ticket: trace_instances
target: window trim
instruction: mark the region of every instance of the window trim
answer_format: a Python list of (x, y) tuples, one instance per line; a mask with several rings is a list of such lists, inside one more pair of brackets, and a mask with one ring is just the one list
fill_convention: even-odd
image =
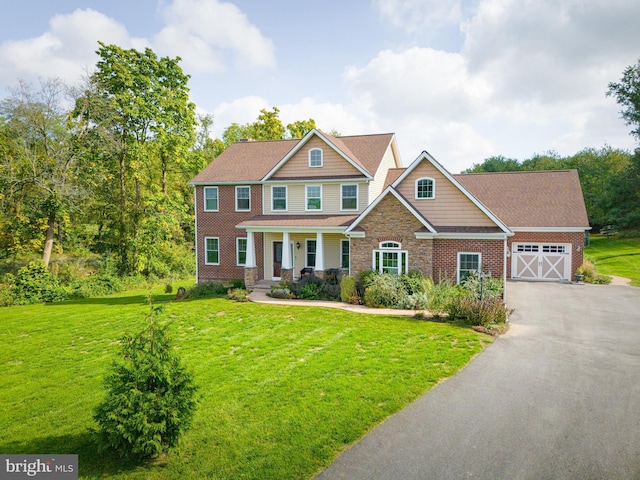
[[(340, 242), (340, 268), (343, 269), (350, 269), (350, 240), (348, 239), (341, 239)], [(344, 262), (345, 255), (344, 252), (344, 244), (348, 245), (347, 246), (347, 264), (345, 267)]]
[[(219, 210), (219, 190), (218, 186), (207, 186), (203, 187), (203, 211), (208, 212), (218, 212)], [(210, 190), (215, 191), (216, 193), (216, 208), (214, 209), (208, 209), (207, 206), (207, 191), (209, 191)]]
[[(384, 254), (396, 254), (398, 261), (398, 271), (397, 275), (407, 274), (409, 270), (409, 264), (408, 251), (402, 249), (402, 245), (400, 242), (392, 241), (379, 242), (379, 248), (372, 251), (372, 270), (381, 273), (385, 273), (382, 262)], [(378, 257), (378, 262), (376, 262), (376, 257)], [(378, 268), (375, 268), (377, 264)]]
[[(235, 187), (235, 211), (240, 212), (250, 212), (251, 210), (251, 186), (249, 185), (240, 185)], [(248, 208), (244, 209), (245, 208), (241, 209), (238, 207), (238, 193), (239, 189), (248, 189)]]
[[(205, 262), (205, 265), (220, 265), (220, 238), (218, 237), (206, 236), (208, 237), (204, 237), (204, 250), (205, 254), (204, 258)], [(217, 262), (209, 262), (209, 251), (217, 251)], [(208, 240), (217, 240), (217, 250), (209, 250), (208, 245)]]
[[(312, 212), (319, 212), (323, 211), (323, 191), (322, 184), (313, 184), (309, 185), (305, 185), (305, 211)], [(309, 198), (319, 198), (320, 202), (320, 209), (313, 209), (309, 208)], [(319, 197), (309, 197), (309, 187), (319, 188)]]
[[(340, 184), (340, 211), (357, 211), (358, 209), (359, 189), (359, 185), (356, 183), (351, 183), (347, 184)], [(344, 200), (345, 200), (343, 188), (347, 186), (356, 186), (355, 199), (355, 208), (344, 208)], [(350, 199), (353, 197), (345, 197)]]
[[(240, 266), (244, 267), (246, 265), (247, 247), (247, 237), (236, 237), (236, 266)], [(240, 263), (240, 252), (241, 254), (240, 245), (240, 241), (242, 241), (243, 239), (245, 243), (244, 248), (245, 259), (244, 263)]]
[[(308, 166), (311, 168), (319, 168), (323, 167), (323, 149), (319, 148), (311, 148), (308, 153)], [(320, 163), (317, 165), (313, 165), (312, 162), (312, 152), (320, 152)]]
[[(317, 257), (317, 239), (313, 238), (307, 238), (309, 239), (305, 239), (305, 268), (315, 268)], [(310, 265), (308, 261), (309, 259), (309, 242), (313, 242), (315, 246), (314, 249), (313, 253), (314, 257), (314, 265)]]
[[(274, 212), (287, 212), (288, 210), (288, 186), (286, 185), (272, 185), (271, 188), (271, 211)], [(275, 201), (274, 193), (274, 189), (277, 188), (284, 188), (285, 195), (284, 198), (285, 204), (285, 208), (283, 209), (278, 209), (274, 208), (274, 199)]]
[[(456, 279), (456, 283), (460, 285), (461, 279), (460, 280), (461, 267), (461, 255), (473, 255), (477, 256), (478, 260), (478, 268), (475, 272), (480, 272), (482, 268), (482, 252), (457, 252), (457, 256)], [(465, 271), (469, 271), (466, 268)]]
[[(415, 180), (415, 190), (414, 195), (416, 200), (432, 200), (436, 198), (436, 183), (434, 178), (430, 177), (421, 177)], [(423, 197), (419, 196), (419, 183), (425, 180), (431, 181), (431, 196)]]

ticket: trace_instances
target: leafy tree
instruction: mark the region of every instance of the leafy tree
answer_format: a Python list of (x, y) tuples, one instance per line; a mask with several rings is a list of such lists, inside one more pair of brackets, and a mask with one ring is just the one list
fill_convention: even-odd
[(287, 133), (290, 138), (302, 138), (308, 133), (312, 130), (316, 128), (316, 124), (314, 119), (304, 120), (296, 121), (287, 125)]
[(112, 363), (113, 372), (105, 378), (106, 397), (94, 412), (94, 418), (99, 426), (99, 432), (104, 445), (125, 457), (144, 459), (156, 457), (176, 445), (180, 436), (190, 424), (196, 407), (195, 395), (197, 390), (192, 375), (186, 371), (172, 347), (166, 331), (168, 327), (159, 325), (154, 318), (154, 309), (151, 305), (150, 325), (135, 335), (125, 335), (121, 341), (120, 360)]
[(518, 171), (522, 169), (519, 161), (511, 158), (506, 158), (503, 156), (493, 156), (486, 159), (481, 164), (475, 164), (470, 168), (462, 172), (465, 173), (472, 173), (495, 172)]
[(624, 71), (620, 82), (612, 82), (608, 84), (607, 96), (613, 96), (622, 107), (621, 114), (622, 118), (625, 119), (626, 123), (634, 127), (631, 134), (640, 140), (640, 59), (636, 64), (628, 67)]
[[(187, 190), (186, 184), (201, 164), (190, 152), (195, 140), (195, 105), (189, 101), (188, 77), (179, 66), (180, 58), (159, 57), (150, 49), (140, 52), (134, 49), (125, 50), (117, 46), (100, 43), (98, 66), (83, 94), (77, 99), (74, 116), (87, 167), (91, 171), (85, 177), (100, 179), (101, 183), (94, 185), (98, 199), (95, 205), (102, 206), (107, 215), (101, 214), (99, 230), (106, 229), (105, 240), (117, 253), (121, 273), (140, 272), (150, 274), (149, 263), (143, 261), (140, 250), (146, 229), (154, 229), (154, 234), (164, 241), (179, 243), (183, 240), (178, 226), (191, 222), (187, 210), (181, 206)], [(166, 220), (160, 223), (147, 220), (159, 215)]]
[(66, 86), (58, 79), (41, 80), (39, 90), (21, 80), (17, 87), (11, 90), (11, 95), (0, 103), (0, 150), (1, 154), (0, 181), (4, 193), (1, 198), (4, 214), (3, 223), (7, 233), (2, 240), (6, 251), (30, 250), (37, 245), (42, 245), (42, 259), (47, 266), (53, 249), (55, 228), (61, 229), (79, 201), (81, 191), (75, 181), (77, 159), (70, 147), (70, 136), (66, 124), (67, 112), (63, 106)]

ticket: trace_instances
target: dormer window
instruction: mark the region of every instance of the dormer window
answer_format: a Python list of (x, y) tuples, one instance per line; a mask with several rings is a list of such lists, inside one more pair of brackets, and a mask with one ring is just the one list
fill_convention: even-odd
[(323, 165), (323, 153), (322, 149), (318, 148), (314, 148), (309, 151), (309, 167), (322, 167)]
[(426, 177), (416, 180), (415, 189), (415, 199), (435, 199), (435, 180), (431, 178)]

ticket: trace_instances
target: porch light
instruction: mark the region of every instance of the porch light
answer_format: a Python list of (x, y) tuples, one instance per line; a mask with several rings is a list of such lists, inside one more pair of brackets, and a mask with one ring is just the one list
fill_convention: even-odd
[(301, 246), (300, 242), (296, 242), (296, 249), (298, 249), (298, 251), (301, 247)]

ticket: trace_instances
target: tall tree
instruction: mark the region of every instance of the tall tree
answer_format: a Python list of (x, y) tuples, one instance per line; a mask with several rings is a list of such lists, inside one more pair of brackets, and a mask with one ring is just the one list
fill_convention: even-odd
[(59, 79), (49, 79), (40, 81), (39, 89), (21, 80), (11, 91), (11, 95), (0, 103), (0, 115), (2, 119), (2, 166), (0, 171), (3, 187), (3, 210), (8, 229), (16, 234), (9, 240), (12, 248), (28, 247), (30, 242), (42, 244), (42, 259), (48, 266), (53, 248), (55, 227), (61, 228), (77, 199), (79, 191), (75, 183), (76, 157), (70, 148), (69, 133), (66, 125), (67, 113), (64, 104), (66, 87)]
[[(81, 138), (87, 138), (86, 163), (96, 170), (106, 182), (97, 189), (105, 205), (116, 205), (113, 214), (106, 224), (117, 252), (120, 270), (124, 273), (147, 271), (151, 260), (149, 251), (141, 258), (141, 248), (149, 249), (147, 233), (156, 241), (169, 240), (179, 234), (177, 226), (181, 224), (185, 213), (178, 200), (172, 197), (172, 191), (183, 189), (189, 177), (184, 173), (191, 168), (184, 168), (191, 158), (189, 152), (194, 143), (196, 121), (194, 104), (189, 101), (188, 77), (179, 66), (180, 58), (159, 57), (150, 49), (141, 52), (134, 49), (126, 50), (114, 45), (99, 44), (97, 69), (90, 79), (89, 86), (77, 100), (74, 112)], [(155, 221), (160, 216), (164, 217), (162, 222)], [(165, 227), (158, 231), (158, 224)]]
[(633, 126), (631, 134), (640, 140), (640, 59), (636, 64), (628, 67), (624, 70), (622, 78), (619, 82), (612, 82), (608, 84), (607, 96), (613, 96), (622, 107), (621, 115), (628, 125)]

